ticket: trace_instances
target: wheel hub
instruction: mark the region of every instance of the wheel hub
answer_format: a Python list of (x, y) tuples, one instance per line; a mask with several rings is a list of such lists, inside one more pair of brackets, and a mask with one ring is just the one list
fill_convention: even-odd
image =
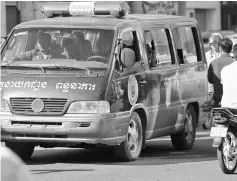
[(138, 129), (137, 125), (135, 121), (131, 120), (128, 130), (128, 144), (130, 151), (135, 152), (137, 150), (138, 144), (138, 140), (139, 136)]
[(187, 112), (185, 118), (185, 132), (186, 140), (189, 142), (193, 141), (192, 140), (193, 129), (192, 120), (192, 115), (191, 117), (190, 113)]

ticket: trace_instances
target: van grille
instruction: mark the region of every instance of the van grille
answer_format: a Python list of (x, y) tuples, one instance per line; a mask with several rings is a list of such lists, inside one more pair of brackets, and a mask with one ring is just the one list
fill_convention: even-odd
[[(36, 114), (42, 114), (53, 115), (62, 113), (64, 109), (67, 99), (53, 98), (41, 98), (44, 104), (44, 108), (38, 113)], [(10, 98), (11, 106), (15, 113), (20, 113), (35, 114), (31, 106), (32, 102), (37, 98)]]

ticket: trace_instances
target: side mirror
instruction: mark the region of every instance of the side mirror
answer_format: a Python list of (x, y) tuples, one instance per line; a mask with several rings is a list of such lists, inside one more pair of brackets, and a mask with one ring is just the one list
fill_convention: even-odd
[(125, 68), (129, 68), (133, 66), (135, 62), (135, 53), (132, 49), (128, 48), (124, 48), (121, 52), (121, 61), (122, 63)]

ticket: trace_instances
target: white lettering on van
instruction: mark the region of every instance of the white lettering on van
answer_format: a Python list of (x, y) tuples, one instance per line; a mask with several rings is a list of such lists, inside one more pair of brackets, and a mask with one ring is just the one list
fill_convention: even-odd
[(44, 88), (44, 90), (47, 86), (47, 82), (41, 82), (36, 80), (34, 81), (11, 81), (1, 82), (0, 85), (0, 89), (5, 88), (30, 88), (34, 90), (32, 91), (37, 91), (42, 88)]
[(61, 90), (60, 89), (64, 92), (69, 92), (69, 90), (77, 90), (75, 89), (84, 90), (89, 90), (94, 91), (96, 86), (95, 84), (85, 83), (63, 83), (60, 82), (56, 83), (56, 89), (57, 89)]

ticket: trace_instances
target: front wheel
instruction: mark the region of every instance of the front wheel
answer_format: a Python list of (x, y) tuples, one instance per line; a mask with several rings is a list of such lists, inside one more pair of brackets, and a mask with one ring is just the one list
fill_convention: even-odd
[(120, 160), (127, 161), (133, 161), (137, 159), (140, 155), (142, 149), (143, 139), (143, 130), (141, 120), (138, 114), (139, 113), (133, 112), (130, 117), (129, 123), (128, 132), (125, 139), (119, 146), (115, 147), (115, 154)]
[(223, 141), (217, 149), (217, 155), (220, 167), (223, 172), (223, 173), (228, 174), (233, 174), (235, 171), (237, 167), (237, 155), (233, 156), (234, 155), (230, 155), (230, 148), (227, 142), (226, 143), (226, 139), (223, 139)]
[(20, 158), (24, 160), (24, 161), (29, 160), (33, 153), (34, 149), (34, 145), (32, 143), (28, 143), (14, 142), (6, 142), (5, 145), (18, 155)]
[(185, 117), (184, 126), (184, 130), (179, 133), (175, 135), (172, 135), (171, 138), (172, 144), (175, 149), (180, 150), (186, 150), (191, 149), (195, 140), (196, 134), (196, 117), (194, 109), (190, 104), (187, 108)]

